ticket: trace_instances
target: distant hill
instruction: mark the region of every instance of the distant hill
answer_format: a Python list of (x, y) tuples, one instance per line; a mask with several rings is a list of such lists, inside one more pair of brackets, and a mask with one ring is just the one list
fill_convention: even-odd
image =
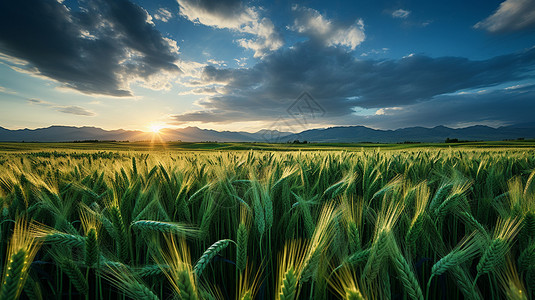
[(143, 141), (156, 140), (193, 142), (206, 141), (233, 142), (264, 141), (268, 137), (267, 132), (274, 134), (276, 133), (281, 136), (292, 134), (288, 132), (280, 133), (277, 131), (269, 131), (262, 130), (256, 133), (224, 131), (218, 131), (193, 127), (188, 127), (180, 129), (162, 129), (160, 135), (156, 135), (151, 132), (121, 130), (113, 130), (109, 131), (94, 127), (51, 126), (46, 128), (13, 130), (10, 130), (0, 127), (0, 142), (60, 142), (83, 141), (95, 140), (106, 141)]
[(446, 138), (462, 140), (479, 141), (501, 140), (523, 138), (535, 138), (535, 122), (495, 128), (479, 125), (455, 129), (443, 126), (437, 126), (432, 128), (418, 127), (412, 127), (393, 130), (377, 130), (362, 126), (329, 127), (331, 128), (305, 130), (299, 133), (280, 132), (275, 130), (261, 130), (255, 133), (211, 130), (194, 127), (190, 127), (179, 129), (163, 129), (160, 135), (141, 131), (121, 130), (105, 130), (95, 127), (52, 126), (46, 128), (11, 130), (0, 127), (0, 142), (63, 142), (93, 140), (139, 141), (156, 140), (174, 141), (195, 142), (206, 141), (229, 142), (284, 142), (298, 140), (312, 142), (330, 142), (337, 143), (366, 142), (389, 143), (412, 142), (444, 142)]
[(388, 143), (411, 142), (444, 142), (446, 138), (475, 141), (486, 141), (525, 138), (535, 138), (535, 124), (526, 124), (494, 128), (487, 126), (479, 125), (455, 129), (443, 126), (437, 126), (432, 128), (418, 127), (412, 127), (393, 130), (377, 130), (362, 126), (334, 127), (323, 129), (314, 129), (308, 130), (292, 135), (285, 137), (289, 140), (306, 140), (310, 142), (369, 142)]
[(51, 126), (46, 128), (13, 130), (10, 130), (0, 127), (0, 141), (8, 141), (19, 142), (23, 141), (28, 142), (64, 142), (71, 141), (94, 140), (116, 140), (120, 141), (133, 140), (141, 140), (150, 139), (150, 134), (139, 131), (113, 130), (109, 131), (94, 127), (82, 127), (60, 126)]

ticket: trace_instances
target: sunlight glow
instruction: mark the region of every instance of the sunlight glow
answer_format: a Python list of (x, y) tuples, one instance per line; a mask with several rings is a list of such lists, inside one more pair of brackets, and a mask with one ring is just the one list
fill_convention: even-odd
[(153, 133), (158, 134), (160, 133), (160, 130), (164, 128), (164, 126), (160, 124), (153, 124), (149, 127), (150, 129)]
[(166, 148), (164, 138), (165, 134), (162, 130), (166, 128), (165, 123), (152, 123), (148, 126), (152, 134), (150, 138), (150, 144), (152, 149), (156, 144), (160, 145), (164, 148)]

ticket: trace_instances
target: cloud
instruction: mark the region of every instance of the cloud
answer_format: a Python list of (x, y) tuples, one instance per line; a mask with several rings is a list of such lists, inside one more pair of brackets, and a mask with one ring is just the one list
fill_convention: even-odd
[(398, 9), (392, 12), (392, 17), (395, 18), (405, 19), (406, 18), (410, 15), (411, 11), (406, 10), (402, 9)]
[(180, 14), (191, 21), (205, 25), (219, 28), (238, 29), (257, 19), (256, 13), (254, 9), (246, 6), (239, 0), (228, 0), (224, 1), (214, 0), (177, 0), (180, 6)]
[(217, 68), (213, 66), (206, 66), (195, 82), (198, 87), (217, 87), (218, 94), (208, 96), (197, 101), (200, 110), (173, 116), (177, 122), (217, 122), (268, 121), (279, 116), (288, 116), (286, 111), (303, 91), (308, 91), (326, 112), (324, 122), (352, 118), (356, 108), (383, 110), (385, 116), (401, 113), (393, 107), (402, 107), (404, 112), (408, 106), (429, 102), (440, 96), (468, 89), (480, 89), (530, 78), (530, 73), (535, 70), (535, 49), (479, 61), (475, 61), (459, 57), (442, 57), (434, 58), (421, 55), (414, 55), (396, 60), (358, 60), (342, 49), (322, 46), (309, 41), (297, 44), (291, 48), (278, 51), (268, 56), (252, 67), (247, 69)]
[(531, 86), (528, 84), (518, 84), (516, 85), (511, 86), (504, 88), (507, 90), (513, 90), (523, 88), (527, 86)]
[(222, 60), (208, 59), (207, 62), (208, 64), (220, 66), (227, 66), (227, 64)]
[(239, 122), (240, 120), (247, 121), (249, 120), (243, 118), (239, 112), (233, 111), (195, 111), (191, 112), (188, 112), (181, 115), (172, 115), (170, 124), (179, 125), (186, 124), (189, 122), (212, 123), (231, 124), (229, 123)]
[(432, 100), (408, 106), (401, 110), (395, 110), (383, 115), (378, 114), (370, 116), (356, 116), (344, 119), (347, 124), (361, 124), (375, 128), (392, 129), (413, 126), (421, 126), (430, 127), (438, 125), (444, 125), (454, 127), (462, 127), (476, 125), (500, 126), (531, 122), (535, 121), (531, 112), (535, 111), (535, 104), (533, 100), (535, 96), (535, 86), (532, 85), (521, 90), (512, 90), (503, 89), (481, 94), (456, 94), (435, 96)]
[(479, 29), (483, 29), (493, 33), (511, 32), (535, 27), (535, 1), (531, 0), (507, 0), (502, 2), (496, 12), (485, 19), (475, 24), (474, 28)]
[(73, 105), (68, 106), (58, 105), (54, 103), (34, 98), (27, 99), (27, 102), (33, 105), (39, 105), (44, 107), (48, 107), (56, 111), (64, 113), (77, 115), (84, 116), (93, 116), (97, 115), (95, 113), (84, 108), (79, 106)]
[(321, 43), (327, 46), (343, 46), (353, 50), (365, 39), (363, 19), (358, 19), (351, 25), (347, 26), (328, 19), (321, 14), (316, 10), (304, 7), (295, 4), (292, 8), (296, 15), (296, 18), (293, 25), (288, 28), (309, 37), (313, 40)]
[(236, 58), (234, 59), (236, 63), (239, 67), (244, 67), (248, 64), (247, 63), (248, 58), (247, 57), (244, 57), (240, 58)]
[(65, 106), (63, 107), (57, 107), (57, 111), (64, 113), (77, 115), (84, 116), (93, 116), (96, 114), (86, 109), (79, 106)]
[(47, 106), (52, 106), (53, 104), (49, 102), (39, 99), (33, 98), (28, 99), (26, 100), (31, 104)]
[(159, 8), (155, 14), (154, 15), (154, 19), (164, 22), (168, 22), (173, 16), (171, 12), (167, 9), (163, 8)]
[(391, 49), (387, 48), (382, 48), (380, 49), (371, 49), (370, 51), (362, 53), (361, 53), (360, 57), (361, 56), (365, 57), (371, 55), (384, 54), (386, 53)]
[(283, 44), (282, 38), (270, 19), (260, 17), (260, 9), (246, 5), (239, 0), (227, 0), (223, 1), (215, 0), (177, 0), (180, 6), (180, 14), (187, 19), (193, 22), (221, 29), (228, 29), (246, 34), (254, 35), (254, 38), (243, 38), (237, 40), (238, 44), (244, 48), (254, 50), (254, 57), (264, 57), (267, 53), (279, 49)]
[(393, 113), (391, 112), (404, 109), (401, 107), (390, 107), (388, 108), (382, 108), (376, 111), (375, 115), (389, 115)]
[(80, 7), (70, 8), (57, 1), (27, 0), (29, 1), (0, 1), (0, 28), (9, 28), (9, 30), (0, 30), (0, 53), (18, 60), (3, 60), (16, 70), (29, 73), (57, 81), (64, 87), (74, 89), (87, 94), (99, 94), (117, 96), (132, 96), (129, 85), (133, 81), (143, 82), (149, 87), (154, 80), (159, 81), (162, 73), (175, 77), (180, 71), (175, 63), (177, 56), (170, 40), (164, 38), (150, 23), (150, 17), (144, 9), (126, 0), (107, 1), (105, 0), (79, 1)]
[(16, 92), (10, 89), (6, 88), (2, 86), (0, 86), (0, 93), (11, 94), (17, 94)]
[(198, 78), (201, 76), (203, 68), (208, 65), (206, 64), (193, 61), (182, 61), (182, 60), (177, 63), (183, 73), (182, 77), (189, 78)]
[(180, 93), (180, 95), (212, 95), (219, 94), (219, 93), (215, 87), (202, 87), (200, 88), (192, 89), (192, 90)]
[(283, 41), (278, 31), (276, 31), (272, 21), (266, 18), (262, 18), (258, 23), (254, 24), (249, 28), (245, 32), (256, 34), (258, 38), (254, 39), (241, 39), (237, 40), (239, 45), (244, 48), (253, 50), (255, 52), (254, 57), (263, 57), (269, 53), (278, 49), (283, 46)]

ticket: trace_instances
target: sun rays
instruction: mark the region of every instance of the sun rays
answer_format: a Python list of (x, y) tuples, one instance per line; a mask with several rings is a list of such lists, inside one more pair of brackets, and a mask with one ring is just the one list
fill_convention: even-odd
[(150, 141), (151, 149), (156, 144), (160, 144), (165, 148), (166, 148), (165, 144), (166, 142), (164, 138), (165, 136), (165, 128), (166, 130), (165, 124), (159, 123), (152, 123), (147, 127), (150, 129), (151, 137)]

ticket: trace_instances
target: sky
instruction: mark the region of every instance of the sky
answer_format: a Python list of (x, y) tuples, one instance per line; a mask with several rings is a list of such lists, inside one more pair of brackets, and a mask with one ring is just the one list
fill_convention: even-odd
[(535, 0), (454, 0), (448, 1), (404, 0), (309, 1), (169, 0), (2, 0), (0, 4), (0, 126), (9, 129), (48, 127), (52, 125), (93, 126), (108, 129), (156, 130), (163, 127), (176, 128), (192, 126), (208, 129), (253, 132), (264, 128), (296, 132), (309, 129), (336, 126), (361, 125), (379, 129), (393, 129), (416, 126), (432, 127), (442, 125), (456, 128), (482, 124), (495, 127), (535, 122)]

